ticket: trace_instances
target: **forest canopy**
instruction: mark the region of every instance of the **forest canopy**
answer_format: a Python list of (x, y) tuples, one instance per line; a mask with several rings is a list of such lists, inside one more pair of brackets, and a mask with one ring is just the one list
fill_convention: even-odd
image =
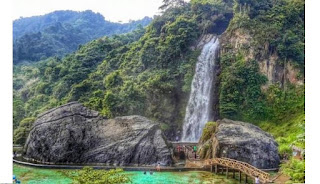
[(46, 59), (53, 56), (61, 57), (76, 50), (80, 45), (103, 36), (108, 36), (125, 33), (132, 31), (140, 26), (144, 27), (150, 23), (152, 19), (148, 17), (136, 21), (132, 21), (124, 24), (107, 21), (105, 19), (101, 14), (92, 12), (91, 10), (80, 12), (66, 10), (64, 11), (57, 11), (41, 16), (37, 16), (26, 18), (21, 18), (13, 22), (13, 60), (14, 64), (22, 62), (33, 62)]

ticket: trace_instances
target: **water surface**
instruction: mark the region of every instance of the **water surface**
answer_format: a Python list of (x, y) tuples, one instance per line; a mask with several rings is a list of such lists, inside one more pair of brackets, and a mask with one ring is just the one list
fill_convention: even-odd
[[(227, 179), (223, 176), (215, 175), (209, 172), (199, 171), (175, 172), (155, 172), (151, 175), (148, 171), (146, 175), (141, 171), (127, 171), (125, 172), (131, 180), (133, 184), (230, 184), (237, 183), (237, 181), (231, 179)], [(20, 180), (22, 184), (72, 184), (72, 178), (68, 177), (67, 172), (73, 170), (55, 169), (42, 169), (30, 167), (22, 166), (14, 163), (13, 168), (13, 173)]]

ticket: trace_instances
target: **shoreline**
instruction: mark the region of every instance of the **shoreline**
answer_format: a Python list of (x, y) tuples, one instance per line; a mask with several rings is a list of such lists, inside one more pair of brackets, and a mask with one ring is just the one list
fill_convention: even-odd
[[(125, 171), (156, 171), (156, 167), (154, 166), (116, 166), (96, 165), (93, 164), (89, 165), (69, 165), (63, 164), (59, 165), (51, 164), (40, 164), (21, 161), (14, 159), (13, 158), (13, 163), (15, 163), (21, 165), (32, 167), (50, 169), (81, 169), (86, 166), (93, 167), (91, 168), (98, 169), (108, 169), (106, 170), (120, 168), (124, 170)], [(206, 171), (210, 172), (210, 167), (201, 167), (203, 168), (195, 167), (181, 167), (165, 166), (161, 166), (161, 171), (173, 172), (188, 171)], [(260, 169), (267, 172), (273, 171), (277, 172), (280, 168), (273, 168), (271, 169)]]
[[(107, 170), (111, 169), (115, 169), (120, 168), (124, 170), (125, 171), (156, 171), (156, 167), (154, 166), (117, 166), (89, 165), (59, 165), (39, 164), (21, 161), (14, 159), (13, 158), (13, 163), (15, 163), (21, 165), (39, 168), (54, 169), (81, 169), (86, 166), (93, 167), (91, 168), (98, 169), (107, 169)], [(210, 168), (194, 168), (180, 167), (162, 166), (161, 169), (161, 171), (171, 171), (175, 172), (184, 171), (210, 171)]]

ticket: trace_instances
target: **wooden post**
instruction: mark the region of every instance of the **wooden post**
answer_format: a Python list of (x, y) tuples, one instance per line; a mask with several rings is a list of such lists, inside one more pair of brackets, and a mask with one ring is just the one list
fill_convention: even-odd
[(235, 178), (235, 169), (233, 169), (233, 178)]
[(222, 170), (221, 171), (222, 176), (224, 172), (224, 167), (221, 167)]
[(226, 178), (228, 178), (228, 167), (226, 167)]
[(215, 174), (217, 174), (218, 168), (217, 163), (215, 166)]
[(248, 183), (248, 179), (246, 174), (245, 176), (245, 183), (247, 184)]
[(210, 172), (213, 172), (213, 165), (211, 165), (210, 170)]
[(242, 174), (240, 170), (239, 173), (239, 179), (241, 184), (241, 178), (242, 180), (241, 174)]

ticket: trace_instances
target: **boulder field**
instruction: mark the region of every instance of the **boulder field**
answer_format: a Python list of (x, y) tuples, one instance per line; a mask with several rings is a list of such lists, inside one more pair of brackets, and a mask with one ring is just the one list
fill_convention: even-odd
[(133, 165), (137, 166), (146, 165), (153, 165), (159, 163), (163, 165), (172, 165), (172, 159), (170, 150), (163, 136), (158, 124), (142, 116), (127, 116), (110, 119), (100, 116), (98, 112), (89, 109), (77, 102), (72, 102), (50, 110), (38, 116), (30, 132), (25, 145), (25, 157), (42, 162), (59, 163), (102, 163), (107, 165), (118, 166)]
[[(34, 160), (45, 163), (64, 164), (84, 164), (89, 163), (110, 165), (111, 166), (153, 166), (158, 163), (169, 166), (173, 163), (170, 149), (160, 129), (158, 124), (144, 117), (135, 115), (129, 116), (117, 117), (113, 119), (108, 119), (97, 112), (84, 107), (81, 103), (76, 102), (72, 102), (50, 110), (44, 113), (39, 115), (32, 127), (24, 147), (25, 154), (25, 158)], [(226, 157), (246, 162), (258, 168), (278, 168), (280, 161), (278, 153), (278, 146), (273, 137), (256, 126), (248, 123), (226, 119), (222, 119), (211, 125), (211, 127), (206, 126), (202, 137), (200, 140), (200, 146), (199, 153), (203, 159), (218, 157)]]

